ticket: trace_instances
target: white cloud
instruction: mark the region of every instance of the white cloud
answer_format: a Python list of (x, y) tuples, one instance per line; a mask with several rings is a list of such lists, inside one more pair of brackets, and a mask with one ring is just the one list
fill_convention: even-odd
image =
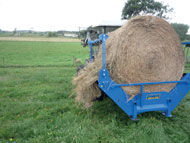
[(124, 5), (125, 0), (119, 0), (121, 1), (115, 0), (0, 0), (0, 28), (2, 29), (13, 30), (16, 26), (18, 30), (19, 29), (29, 29), (32, 27), (36, 30), (58, 30), (63, 29), (74, 30), (78, 30), (79, 26), (83, 27), (83, 26), (87, 27), (87, 26), (96, 24), (103, 20), (116, 20), (121, 18), (121, 12)]
[(189, 5), (190, 7), (190, 0), (163, 0), (165, 1), (161, 0), (157, 0), (160, 1), (161, 1), (165, 3), (166, 4), (170, 4), (168, 5), (174, 8), (174, 13), (170, 16), (172, 16), (172, 20), (171, 18), (170, 22), (174, 22), (187, 24), (190, 25), (190, 17), (189, 19), (190, 10)]
[[(78, 27), (85, 27), (98, 24), (101, 20), (110, 20), (112, 21), (121, 19), (121, 13), (124, 3), (128, 0), (0, 0), (0, 29), (7, 30), (12, 30), (16, 27), (18, 29), (30, 29), (46, 31), (47, 30), (78, 30)], [(168, 3), (176, 12), (172, 15), (173, 19), (169, 21), (173, 22), (184, 23), (190, 25), (190, 20), (189, 15), (190, 11), (189, 7), (190, 3), (190, 0), (165, 0), (164, 3)], [(158, 1), (164, 1), (160, 0)]]

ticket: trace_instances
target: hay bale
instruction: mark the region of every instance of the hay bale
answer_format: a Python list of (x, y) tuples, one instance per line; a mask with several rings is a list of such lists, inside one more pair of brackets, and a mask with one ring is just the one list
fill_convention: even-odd
[[(184, 70), (184, 65), (185, 61), (183, 49), (180, 41), (175, 31), (169, 23), (164, 20), (154, 16), (138, 16), (128, 21), (125, 25), (113, 32), (109, 34), (109, 38), (106, 44), (106, 57), (107, 67), (111, 77), (115, 82), (120, 83), (133, 83), (146, 82), (167, 81), (180, 80)], [(94, 63), (91, 64), (80, 72), (78, 76), (73, 78), (73, 82), (76, 86), (75, 90), (77, 95), (76, 99), (87, 107), (91, 106), (93, 99), (101, 95), (100, 89), (98, 87), (96, 82), (98, 79), (99, 70), (101, 69), (102, 53), (100, 49), (99, 54)], [(144, 91), (146, 92), (161, 91), (165, 91), (169, 92), (176, 84), (168, 84), (166, 85), (157, 85), (145, 86)], [(140, 87), (122, 87), (129, 95), (133, 96), (140, 92)]]

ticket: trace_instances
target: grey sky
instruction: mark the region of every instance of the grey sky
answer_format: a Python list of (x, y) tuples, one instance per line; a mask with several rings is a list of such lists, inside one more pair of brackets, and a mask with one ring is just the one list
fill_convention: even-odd
[[(0, 0), (0, 29), (7, 30), (12, 30), (16, 27), (18, 29), (30, 29), (42, 31), (51, 30), (78, 30), (78, 27), (86, 27), (91, 25), (95, 25), (99, 23), (104, 20), (109, 20), (113, 21), (121, 19), (121, 13), (124, 3), (128, 0)], [(183, 23), (190, 25), (190, 17), (189, 19), (190, 10), (189, 6), (190, 4), (190, 0), (165, 0), (164, 3), (169, 5), (174, 8), (175, 12), (171, 15), (172, 19), (171, 18), (170, 22), (174, 22)]]

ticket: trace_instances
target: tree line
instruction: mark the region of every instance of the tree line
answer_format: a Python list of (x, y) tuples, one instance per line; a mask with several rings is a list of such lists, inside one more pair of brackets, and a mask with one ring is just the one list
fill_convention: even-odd
[[(122, 19), (130, 19), (130, 18), (138, 15), (142, 15), (146, 14), (153, 15), (166, 19), (170, 18), (169, 17), (168, 15), (173, 12), (174, 9), (172, 8), (168, 5), (164, 5), (162, 2), (158, 2), (154, 0), (128, 0), (125, 4), (122, 10)], [(179, 23), (171, 23), (171, 24), (175, 30), (177, 34), (178, 34), (181, 41), (188, 40), (190, 40), (190, 35), (186, 33), (188, 33), (189, 26), (187, 24)]]

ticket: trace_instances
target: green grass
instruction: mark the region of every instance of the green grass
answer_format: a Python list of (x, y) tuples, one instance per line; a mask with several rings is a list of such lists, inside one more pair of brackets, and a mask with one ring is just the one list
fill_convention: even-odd
[(5, 59), (4, 66), (1, 62), (0, 75), (0, 142), (5, 143), (9, 142), (24, 143), (82, 143), (124, 143), (128, 142), (157, 143), (177, 143), (181, 142), (190, 143), (190, 116), (189, 112), (190, 108), (190, 97), (188, 94), (185, 98), (173, 112), (174, 118), (166, 118), (158, 112), (150, 113), (145, 113), (139, 116), (140, 120), (139, 122), (134, 122), (129, 119), (126, 114), (109, 99), (100, 102), (96, 102), (92, 108), (85, 110), (74, 102), (71, 80), (75, 73), (75, 68), (72, 64), (72, 58), (75, 56), (83, 60), (88, 56), (88, 48), (82, 48), (79, 43), (66, 43), (44, 42), (0, 42), (0, 60), (4, 57)]
[(79, 43), (74, 43), (64, 42), (66, 43), (60, 42), (17, 42), (13, 41), (7, 42), (0, 41), (0, 66), (52, 66), (50, 65), (59, 66), (68, 66), (72, 65), (73, 61), (73, 56), (75, 56), (80, 59), (84, 60), (88, 52), (87, 48), (82, 48)]

